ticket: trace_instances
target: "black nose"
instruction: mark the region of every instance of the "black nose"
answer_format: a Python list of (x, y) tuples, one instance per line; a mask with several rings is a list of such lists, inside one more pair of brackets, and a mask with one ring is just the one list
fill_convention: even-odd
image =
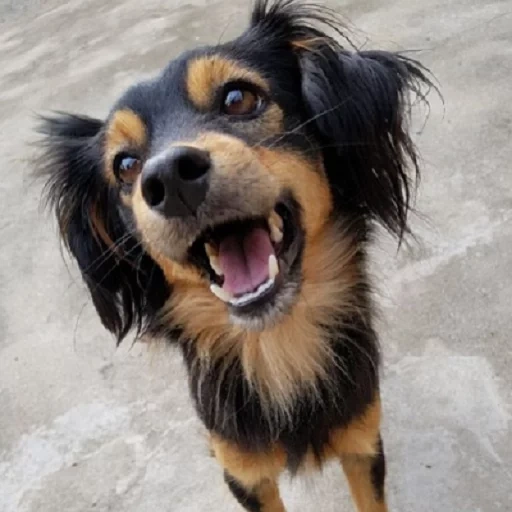
[(211, 166), (211, 160), (208, 152), (192, 147), (174, 147), (164, 154), (149, 161), (146, 165), (142, 173), (141, 189), (144, 199), (151, 208), (168, 217), (180, 217), (194, 215), (200, 205), (204, 201), (209, 185), (209, 173)]

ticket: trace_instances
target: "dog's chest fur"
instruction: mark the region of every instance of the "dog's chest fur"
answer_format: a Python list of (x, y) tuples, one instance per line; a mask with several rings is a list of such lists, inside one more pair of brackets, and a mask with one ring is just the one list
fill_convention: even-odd
[[(278, 443), (286, 454), (287, 467), (292, 471), (297, 471), (308, 451), (313, 453), (320, 464), (331, 432), (346, 426), (366, 411), (368, 406), (374, 402), (378, 386), (378, 350), (374, 332), (362, 319), (354, 318), (350, 324), (330, 336), (331, 359), (327, 364), (324, 375), (318, 378), (314, 386), (299, 388), (286, 404), (265, 396), (247, 379), (241, 360), (237, 355), (227, 362), (221, 359), (207, 364), (199, 362), (196, 343), (183, 343), (182, 348), (188, 371), (190, 388), (199, 417), (211, 433), (248, 451), (265, 452)], [(283, 340), (276, 339), (275, 344)]]
[(205, 287), (176, 284), (168, 306), (168, 321), (181, 327), (178, 338), (188, 368), (190, 389), (200, 418), (211, 433), (248, 451), (264, 451), (277, 442), (285, 451), (288, 468), (296, 470), (309, 450), (320, 460), (331, 432), (346, 426), (366, 411), (378, 393), (378, 343), (372, 327), (370, 291), (366, 278), (364, 244), (353, 244), (353, 235), (336, 222), (325, 229), (321, 237), (305, 247), (302, 269), (305, 277), (299, 298), (293, 310), (273, 328), (260, 332), (251, 332), (233, 325), (221, 304), (211, 300)]

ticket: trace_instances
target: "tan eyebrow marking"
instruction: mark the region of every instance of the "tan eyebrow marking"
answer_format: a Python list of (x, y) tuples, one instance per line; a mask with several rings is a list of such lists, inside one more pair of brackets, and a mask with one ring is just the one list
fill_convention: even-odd
[(147, 142), (147, 129), (145, 123), (136, 113), (129, 109), (122, 109), (114, 113), (109, 123), (106, 131), (105, 144), (106, 171), (107, 177), (111, 183), (115, 182), (112, 166), (112, 160), (117, 152), (128, 145), (143, 149)]
[(247, 81), (260, 87), (265, 91), (269, 92), (269, 85), (262, 75), (255, 71), (247, 68), (236, 62), (218, 55), (216, 56), (207, 56), (198, 58), (189, 62), (186, 77), (186, 85), (188, 97), (198, 109), (205, 110), (212, 106), (215, 94), (219, 87), (230, 81), (239, 80)]

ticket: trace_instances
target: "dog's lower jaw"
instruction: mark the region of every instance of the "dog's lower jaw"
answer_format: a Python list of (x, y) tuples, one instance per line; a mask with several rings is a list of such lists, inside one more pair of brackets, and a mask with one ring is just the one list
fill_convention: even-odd
[(264, 305), (256, 311), (252, 313), (242, 313), (235, 308), (230, 309), (229, 316), (232, 323), (237, 326), (248, 331), (255, 332), (260, 332), (275, 327), (291, 310), (300, 291), (300, 280), (294, 278), (284, 283), (270, 303)]

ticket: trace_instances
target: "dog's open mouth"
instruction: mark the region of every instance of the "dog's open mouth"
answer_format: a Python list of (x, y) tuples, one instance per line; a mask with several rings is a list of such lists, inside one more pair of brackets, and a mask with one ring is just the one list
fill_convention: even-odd
[(282, 286), (288, 279), (290, 270), (298, 258), (301, 246), (298, 220), (292, 209), (284, 203), (278, 203), (268, 216), (228, 222), (207, 229), (193, 244), (190, 251), (191, 260), (209, 274), (211, 284), (210, 288), (213, 294), (239, 313), (254, 312), (274, 299)]

